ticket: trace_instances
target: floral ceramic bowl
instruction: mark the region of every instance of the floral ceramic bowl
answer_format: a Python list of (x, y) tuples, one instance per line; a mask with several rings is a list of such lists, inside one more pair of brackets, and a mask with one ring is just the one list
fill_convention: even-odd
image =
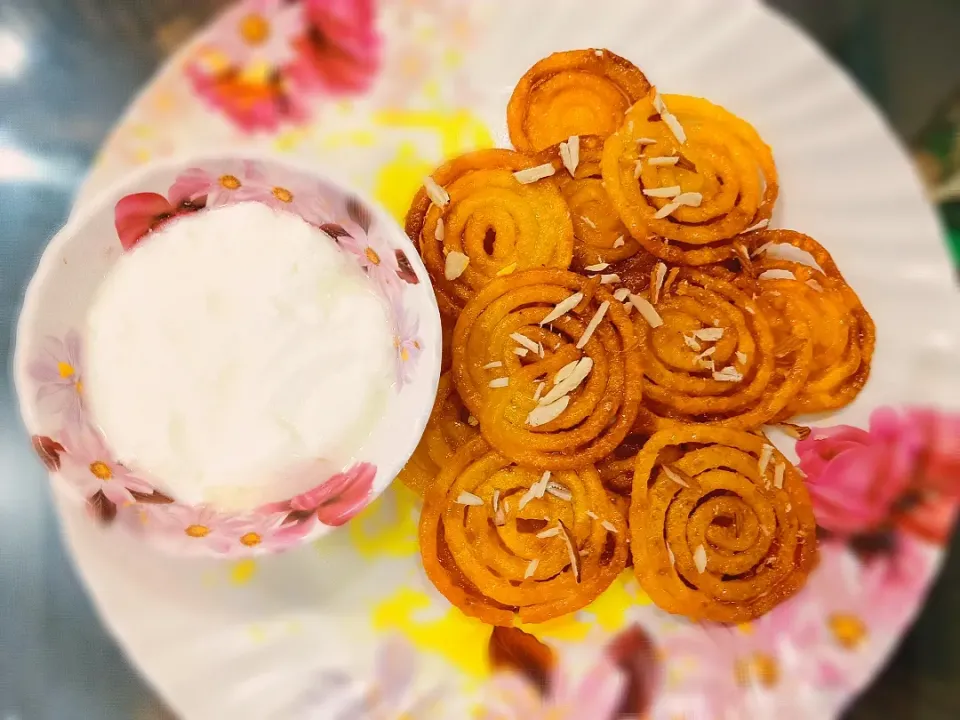
[[(172, 552), (237, 557), (285, 549), (319, 536), (347, 522), (388, 486), (418, 443), (435, 397), (441, 356), (440, 320), (430, 282), (413, 245), (393, 220), (347, 187), (313, 170), (271, 158), (213, 156), (153, 165), (126, 179), (75, 213), (46, 249), (28, 288), (18, 327), (15, 376), (22, 414), (35, 448), (56, 485), (86, 504), (91, 518), (101, 523), (116, 524)], [(165, 490), (162, 482), (134, 472), (115, 460), (107, 442), (86, 412), (83, 390), (84, 364), (81, 336), (89, 303), (110, 265), (156, 229), (180, 216), (240, 201), (256, 201), (295, 214), (322, 230), (327, 239), (361, 266), (390, 308), (395, 335), (396, 379), (385, 411), (353, 463), (332, 474), (328, 470), (311, 475), (303, 486), (313, 488), (297, 496), (240, 513), (220, 512), (213, 507), (180, 502)]]

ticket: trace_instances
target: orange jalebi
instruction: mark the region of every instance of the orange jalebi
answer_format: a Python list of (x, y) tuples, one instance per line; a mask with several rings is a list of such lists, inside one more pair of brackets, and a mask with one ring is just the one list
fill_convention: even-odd
[(446, 372), (440, 379), (436, 399), (431, 414), (420, 442), (405, 466), (397, 476), (405, 485), (422, 496), (432, 484), (443, 466), (447, 464), (459, 447), (478, 436), (478, 429), (470, 424), (475, 421), (469, 415), (456, 392), (450, 374)]
[[(563, 161), (559, 143), (537, 155), (538, 162), (551, 163), (556, 170), (555, 179), (570, 209), (575, 238), (574, 253), (574, 263), (578, 270), (601, 263), (611, 263), (626, 259), (642, 251), (644, 255), (648, 255), (632, 237), (618, 216), (603, 186), (600, 169), (603, 144), (603, 139), (595, 136), (586, 136), (573, 139), (577, 162), (572, 176)], [(570, 142), (565, 140), (566, 147), (571, 147)]]
[(800, 475), (762, 436), (723, 428), (684, 426), (655, 434), (638, 454), (630, 514), (631, 544), (635, 570), (642, 589), (663, 609), (698, 620), (739, 623), (755, 619), (798, 591), (817, 562), (816, 527), (809, 496)]
[[(809, 375), (798, 395), (781, 414), (782, 418), (844, 407), (858, 395), (869, 375), (875, 343), (875, 326), (856, 294), (847, 284), (828, 252), (812, 238), (794, 231), (778, 230), (757, 233), (764, 250), (751, 260), (752, 270), (757, 280), (744, 285), (757, 294), (757, 302), (771, 322), (780, 363), (788, 365), (790, 356), (805, 339), (798, 335), (798, 325), (787, 310), (791, 304), (799, 308), (812, 333), (813, 355)], [(777, 255), (777, 246), (792, 246), (809, 253), (819, 268)]]
[[(777, 174), (771, 151), (752, 126), (722, 108), (700, 98), (665, 94), (662, 109), (658, 109), (659, 96), (655, 89), (630, 109), (621, 128), (606, 140), (602, 161), (602, 172), (607, 192), (629, 232), (651, 253), (673, 264), (702, 265), (719, 262), (734, 256), (733, 239), (759, 222), (769, 219), (778, 193)], [(683, 141), (676, 134), (679, 128)], [(750, 236), (741, 239), (750, 242)]]
[(802, 309), (788, 297), (783, 302), (783, 314), (792, 324), (796, 345), (793, 353), (779, 366), (777, 347), (770, 325), (759, 304), (732, 282), (691, 268), (682, 268), (670, 288), (650, 295), (662, 325), (653, 328), (647, 318), (637, 317), (636, 324), (645, 376), (644, 399), (636, 426), (638, 431), (649, 432), (685, 422), (702, 422), (744, 429), (756, 428), (778, 416), (797, 397), (808, 377), (812, 361), (811, 329)]
[(609, 586), (627, 564), (627, 527), (623, 515), (610, 500), (592, 466), (549, 474), (516, 465), (478, 438), (463, 447), (445, 467), (428, 493), (421, 516), (419, 536), (422, 560), (429, 579), (451, 602), (467, 614), (494, 625), (512, 625), (515, 617), (524, 622), (542, 622), (585, 607)]
[(539, 152), (573, 135), (596, 135), (604, 138), (619, 126), (627, 109), (649, 91), (650, 85), (642, 72), (627, 60), (607, 50), (586, 49), (556, 53), (540, 61), (530, 68), (515, 87), (507, 108), (507, 119), (511, 142), (518, 151), (530, 153)]
[[(567, 268), (572, 260), (573, 234), (569, 211), (555, 183), (549, 178), (527, 184), (518, 181), (513, 173), (536, 166), (535, 160), (508, 150), (490, 149), (467, 153), (443, 165), (433, 173), (432, 178), (449, 196), (449, 202), (440, 207), (432, 201), (425, 188), (420, 188), (406, 217), (406, 233), (417, 244), (432, 281), (442, 314), (454, 317), (470, 298), (495, 277), (515, 271), (540, 267)], [(469, 264), (455, 277), (447, 279), (448, 256), (452, 253), (464, 254)]]
[[(478, 293), (462, 312), (455, 328), (453, 343), (453, 374), (463, 402), (479, 420), (484, 437), (500, 452), (519, 463), (545, 469), (576, 468), (595, 463), (610, 453), (624, 438), (635, 420), (641, 395), (642, 375), (633, 326), (623, 307), (598, 280), (559, 270), (533, 270), (497, 279)], [(575, 302), (562, 313), (558, 306)], [(571, 375), (561, 384), (558, 374)], [(578, 383), (570, 384), (581, 373)]]

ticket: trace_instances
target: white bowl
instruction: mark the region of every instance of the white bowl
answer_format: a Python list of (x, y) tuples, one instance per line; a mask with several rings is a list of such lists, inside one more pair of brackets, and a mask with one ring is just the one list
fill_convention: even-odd
[[(420, 439), (436, 394), (441, 358), (440, 319), (430, 281), (413, 244), (386, 212), (351, 188), (314, 169), (266, 156), (220, 154), (156, 163), (128, 177), (80, 209), (48, 245), (27, 290), (18, 325), (14, 370), (22, 417), (56, 489), (66, 491), (89, 508), (92, 521), (116, 523), (174, 553), (239, 557), (286, 549), (315, 538), (348, 521), (390, 484)], [(82, 393), (83, 351), (80, 338), (88, 307), (102, 278), (115, 261), (150, 232), (175, 217), (239, 201), (252, 199), (300, 216), (325, 231), (333, 243), (360, 263), (389, 303), (395, 332), (397, 379), (384, 413), (352, 463), (333, 474), (309, 479), (310, 491), (245, 512), (226, 512), (172, 497), (162, 479), (149, 480), (116, 462), (105, 439), (87, 415)], [(374, 248), (377, 264), (372, 266), (367, 247)]]

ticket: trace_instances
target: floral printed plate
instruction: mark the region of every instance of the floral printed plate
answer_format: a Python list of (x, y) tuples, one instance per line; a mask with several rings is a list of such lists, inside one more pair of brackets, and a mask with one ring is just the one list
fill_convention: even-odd
[[(239, 557), (285, 550), (321, 536), (357, 515), (388, 486), (416, 446), (432, 407), (440, 365), (441, 345), (439, 315), (427, 275), (414, 247), (398, 225), (371, 204), (336, 183), (286, 161), (232, 154), (155, 162), (119, 182), (75, 215), (48, 246), (28, 289), (18, 329), (15, 371), (20, 404), (34, 446), (50, 473), (84, 502), (91, 517), (102, 524), (117, 524), (160, 547), (178, 554)], [(217, 512), (201, 494), (175, 496), (164, 480), (133, 471), (117, 461), (89, 413), (83, 389), (84, 367), (80, 329), (100, 281), (111, 265), (169, 222), (240, 202), (256, 202), (299, 217), (317, 228), (318, 241), (328, 242), (363, 270), (388, 310), (392, 326), (396, 378), (368, 438), (346, 459), (309, 458), (260, 481), (260, 487), (283, 487), (297, 495), (273, 498), (246, 512)]]
[(349, 524), (306, 548), (254, 561), (183, 560), (162, 556), (96, 528), (66, 502), (60, 504), (70, 547), (103, 618), (131, 658), (178, 714), (186, 718), (444, 718), (551, 718), (604, 720), (621, 715), (692, 720), (835, 718), (880, 668), (918, 610), (937, 571), (960, 499), (960, 418), (947, 403), (960, 404), (960, 303), (940, 231), (907, 159), (880, 117), (846, 76), (790, 24), (753, 0), (599, 0), (585, 10), (583, 0), (301, 0), (249, 0), (232, 8), (170, 62), (140, 96), (109, 139), (80, 200), (131, 167), (183, 150), (220, 144), (277, 150), (339, 168), (400, 218), (424, 174), (446, 157), (481, 145), (507, 145), (505, 106), (514, 83), (533, 62), (555, 50), (604, 46), (634, 61), (663, 89), (708, 97), (753, 122), (775, 151), (783, 185), (773, 225), (801, 228), (826, 245), (878, 324), (878, 345), (871, 379), (855, 404), (838, 413), (808, 420), (816, 429), (808, 440), (773, 439), (807, 473), (823, 533), (822, 562), (801, 594), (753, 624), (735, 627), (694, 625), (656, 610), (627, 571), (597, 602), (572, 616), (514, 633), (497, 632), (464, 617), (433, 589), (422, 573), (416, 545), (417, 500), (395, 486)]

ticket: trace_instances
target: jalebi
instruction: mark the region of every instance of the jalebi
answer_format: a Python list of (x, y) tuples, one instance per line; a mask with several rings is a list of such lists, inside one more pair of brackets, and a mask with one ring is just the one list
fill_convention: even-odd
[(581, 609), (602, 593), (626, 566), (628, 552), (626, 519), (607, 496), (596, 470), (591, 466), (551, 474), (515, 465), (478, 438), (465, 446), (448, 462), (426, 496), (420, 522), (420, 549), (425, 571), (437, 589), (466, 614), (495, 625), (512, 625), (515, 618), (525, 622), (541, 622)]
[[(628, 111), (623, 125), (605, 141), (601, 168), (607, 192), (631, 235), (651, 253), (669, 262), (686, 265), (706, 265), (734, 257), (734, 238), (769, 220), (778, 194), (777, 172), (770, 149), (748, 123), (704, 99), (668, 94), (661, 98), (655, 89)], [(752, 235), (740, 239), (749, 243)]]
[(511, 142), (518, 151), (529, 153), (539, 152), (573, 135), (594, 135), (605, 137), (618, 128), (627, 109), (649, 91), (650, 85), (642, 72), (627, 60), (607, 50), (586, 49), (556, 53), (540, 61), (528, 70), (515, 87), (507, 108), (507, 119)]
[(461, 313), (453, 335), (453, 374), (465, 406), (479, 419), (483, 436), (500, 452), (521, 464), (544, 469), (568, 469), (593, 464), (612, 452), (626, 436), (637, 415), (642, 385), (642, 374), (633, 326), (623, 307), (598, 280), (566, 271), (532, 270), (495, 280), (476, 295)]
[(736, 624), (755, 619), (797, 592), (817, 563), (816, 525), (809, 496), (800, 475), (764, 437), (742, 431), (702, 426), (685, 426), (654, 434), (637, 456), (630, 517), (632, 554), (639, 583), (656, 604), (667, 611), (697, 619)]
[[(431, 179), (445, 196), (439, 205), (424, 187), (416, 194), (406, 219), (406, 233), (417, 245), (431, 278), (441, 311), (452, 318), (476, 292), (497, 276), (536, 267), (568, 268), (572, 259), (573, 230), (567, 206), (554, 181), (549, 178), (526, 184), (517, 180), (513, 173), (537, 166), (534, 160), (509, 150), (489, 149), (467, 153), (443, 165), (434, 172)], [(455, 258), (465, 263), (450, 273), (451, 261)]]

